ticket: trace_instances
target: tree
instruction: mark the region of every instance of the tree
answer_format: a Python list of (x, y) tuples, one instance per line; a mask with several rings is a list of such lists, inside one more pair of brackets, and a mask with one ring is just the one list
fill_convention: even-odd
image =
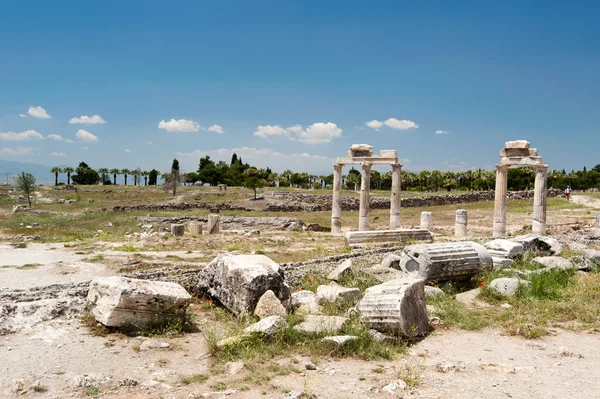
[(150, 172), (148, 171), (142, 171), (140, 175), (144, 177), (144, 185), (147, 186), (148, 178)]
[(55, 174), (55, 186), (58, 186), (58, 181), (59, 173), (63, 172), (61, 171), (63, 170), (59, 167), (52, 167), (50, 170), (50, 172)]
[(358, 185), (359, 184), (361, 180), (361, 176), (360, 172), (353, 167), (352, 167), (348, 173), (348, 175), (346, 179), (346, 185), (347, 189), (356, 190)]
[(121, 173), (119, 169), (115, 168), (112, 168), (110, 171), (110, 172), (113, 176), (113, 184), (116, 185), (116, 181), (117, 175)]
[(155, 169), (153, 169), (149, 172), (148, 177), (148, 184), (151, 185), (156, 185), (159, 173), (159, 171)]
[(254, 190), (254, 199), (257, 200), (257, 188), (262, 188), (265, 184), (264, 180), (260, 178), (260, 171), (255, 168), (250, 168), (244, 172), (245, 176), (244, 183), (244, 187)]
[(107, 168), (99, 168), (98, 171), (102, 184), (107, 184), (107, 180), (108, 182), (109, 185), (110, 183), (110, 179), (107, 178), (109, 171)]
[(125, 168), (121, 170), (121, 172), (124, 176), (124, 185), (127, 185), (127, 178), (129, 173), (130, 175), (131, 171), (129, 169)]
[(132, 171), (132, 173), (134, 177), (134, 185), (138, 185), (140, 182), (140, 176), (142, 172), (140, 168), (139, 167)]
[(36, 182), (35, 178), (32, 174), (23, 172), (15, 177), (15, 181), (18, 186), (23, 192), (27, 199), (30, 208), (32, 207), (31, 202), (31, 194), (35, 188), (35, 182)]
[(172, 191), (174, 197), (176, 194), (177, 187), (181, 179), (179, 168), (179, 163), (177, 159), (174, 159), (172, 165), (171, 172), (164, 175), (165, 181), (165, 188), (170, 188)]
[(67, 180), (67, 185), (70, 185), (71, 183), (71, 173), (75, 171), (74, 170), (72, 167), (66, 167), (63, 169), (63, 173), (67, 173), (67, 177), (68, 181)]
[(72, 178), (73, 182), (80, 184), (90, 185), (97, 184), (100, 179), (99, 173), (92, 169), (84, 162), (80, 162), (80, 163), (76, 169), (76, 175), (73, 175)]
[(174, 159), (172, 163), (171, 171), (175, 171), (179, 172), (180, 168), (179, 167), (179, 163), (177, 159)]

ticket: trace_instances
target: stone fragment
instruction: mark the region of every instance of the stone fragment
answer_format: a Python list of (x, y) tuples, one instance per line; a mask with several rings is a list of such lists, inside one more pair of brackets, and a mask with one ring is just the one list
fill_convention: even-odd
[(396, 341), (396, 339), (395, 338), (385, 334), (373, 329), (369, 329), (369, 335), (374, 341), (378, 342), (391, 343)]
[(427, 230), (431, 230), (432, 228), (432, 212), (427, 212), (423, 211), (421, 214), (420, 223), (420, 229)]
[(544, 257), (537, 257), (531, 260), (531, 263), (535, 264), (541, 267), (544, 267), (547, 272), (554, 269), (561, 269), (563, 270), (575, 268), (575, 266), (568, 260), (564, 258), (557, 256), (546, 256)]
[(306, 315), (304, 321), (294, 326), (294, 329), (306, 333), (318, 334), (327, 333), (338, 333), (348, 320), (348, 318), (339, 316)]
[(140, 344), (139, 349), (141, 351), (147, 351), (153, 349), (166, 349), (170, 348), (171, 345), (169, 343), (163, 342), (153, 339), (146, 339)]
[(400, 259), (401, 259), (400, 255), (398, 255), (393, 253), (389, 253), (384, 256), (380, 265), (380, 267), (385, 268), (389, 268), (397, 270), (401, 270), (400, 267)]
[(303, 392), (295, 391), (291, 391), (283, 396), (281, 399), (319, 399), (316, 395)]
[(257, 316), (261, 319), (271, 316), (278, 315), (276, 316), (287, 317), (287, 312), (286, 308), (282, 305), (280, 300), (276, 296), (272, 290), (268, 290), (261, 296), (256, 306), (253, 314)]
[(497, 270), (508, 269), (512, 267), (513, 261), (514, 260), (502, 257), (497, 257), (492, 255), (493, 270)]
[(528, 285), (532, 284), (528, 281), (515, 278), (498, 278), (491, 281), (488, 288), (493, 291), (499, 294), (510, 296), (511, 295), (515, 295), (520, 285)]
[(428, 280), (441, 281), (445, 280), (470, 278), (479, 273), (484, 269), (492, 267), (492, 259), (487, 249), (478, 243), (466, 241), (464, 242), (453, 242), (438, 244), (418, 244), (405, 247), (401, 256), (400, 266), (402, 270), (413, 277)]
[(225, 366), (226, 374), (231, 376), (236, 375), (245, 367), (244, 363), (240, 361), (236, 362), (229, 362), (225, 364)]
[(264, 334), (270, 336), (278, 333), (288, 327), (288, 324), (283, 317), (276, 315), (264, 318), (258, 322), (244, 329), (244, 333), (259, 333)]
[(424, 286), (425, 294), (427, 296), (436, 297), (442, 295), (444, 295), (444, 291), (439, 288), (431, 286), (426, 286), (428, 285)]
[(191, 234), (195, 236), (201, 236), (203, 231), (202, 224), (198, 222), (192, 222), (189, 224), (189, 228), (190, 234)]
[(208, 226), (207, 228), (208, 234), (218, 234), (220, 230), (220, 215), (212, 213), (208, 215)]
[(92, 306), (91, 311), (97, 321), (106, 326), (119, 327), (125, 324), (131, 324), (142, 327), (151, 321), (169, 320), (173, 318), (184, 318), (188, 306), (191, 300), (189, 293), (179, 284), (168, 282), (133, 279), (117, 276), (96, 278), (91, 282), (87, 298)]
[(507, 149), (528, 149), (530, 148), (530, 144), (528, 141), (524, 140), (513, 140), (515, 141), (511, 141), (505, 142), (504, 148)]
[(432, 242), (432, 236), (430, 231), (421, 229), (395, 229), (393, 230), (382, 230), (356, 231), (346, 232), (344, 235), (346, 241), (346, 245), (350, 247), (360, 247), (365, 245), (374, 244), (381, 245), (390, 244), (397, 245), (402, 242), (405, 242), (410, 240)]
[[(498, 251), (503, 254), (503, 257), (510, 259), (515, 259), (523, 254), (525, 250), (522, 244), (514, 241), (503, 239), (497, 239), (490, 241), (483, 244), (488, 250)], [(492, 256), (494, 255), (492, 252)]]
[(350, 302), (359, 298), (360, 298), (361, 293), (360, 289), (356, 288), (347, 288), (340, 286), (336, 284), (332, 284), (328, 285), (322, 285), (318, 287), (316, 294), (320, 305), (329, 302), (338, 302), (336, 301)]
[(600, 265), (600, 251), (592, 248), (587, 247), (589, 248), (585, 248), (578, 251), (584, 258), (589, 260), (595, 263)]
[(301, 306), (305, 305), (318, 304), (318, 299), (315, 293), (311, 291), (307, 290), (302, 290), (291, 294), (291, 306), (293, 310), (294, 310)]
[(357, 307), (360, 313), (360, 319), (368, 328), (383, 332), (412, 337), (423, 334), (428, 330), (428, 318), (425, 301), (424, 286), (424, 280), (412, 278), (404, 279), (394, 280), (368, 288), (362, 300), (358, 303)]
[(543, 253), (549, 255), (560, 255), (562, 252), (562, 245), (555, 239), (551, 237), (545, 236), (541, 236), (533, 234), (528, 234), (526, 235), (518, 236), (510, 240), (519, 243), (523, 245), (525, 251), (531, 250)]
[(397, 390), (398, 391), (402, 391), (406, 390), (408, 386), (407, 386), (406, 382), (401, 379), (397, 379), (399, 380), (394, 381), (387, 385), (382, 388), (381, 391), (384, 392), (391, 394), (395, 394)]
[(284, 304), (288, 303), (290, 295), (290, 287), (285, 283), (283, 271), (279, 265), (264, 255), (243, 255), (221, 254), (211, 262), (200, 272), (198, 286), (236, 315), (245, 314), (252, 314), (261, 296), (268, 290), (272, 290), (277, 298)]
[(456, 364), (447, 360), (444, 360), (436, 365), (436, 367), (438, 371), (443, 373), (454, 372), (462, 372), (466, 370), (466, 366), (461, 362), (457, 362)]
[(171, 224), (171, 233), (176, 236), (183, 236), (185, 231), (185, 225), (183, 224)]
[(317, 367), (314, 363), (310, 362), (305, 364), (305, 369), (308, 370), (316, 370), (317, 368)]
[(154, 227), (153, 226), (152, 224), (144, 224), (140, 227), (145, 230), (150, 230)]
[(578, 270), (583, 271), (595, 271), (598, 269), (598, 265), (583, 256), (579, 255), (569, 258), (569, 260)]
[(342, 335), (340, 336), (332, 336), (326, 337), (322, 339), (321, 340), (322, 343), (333, 343), (339, 345), (343, 345), (347, 343), (348, 342), (358, 339), (358, 337), (356, 336), (346, 335)]
[(110, 381), (110, 376), (101, 374), (85, 374), (81, 375), (77, 375), (72, 378), (70, 382), (71, 386), (76, 388), (97, 387), (98, 385), (106, 383)]
[(408, 274), (402, 271), (390, 268), (378, 266), (374, 266), (374, 267), (363, 269), (364, 272), (374, 277), (378, 282), (382, 283), (388, 281), (405, 277), (409, 276)]
[(352, 259), (347, 259), (328, 274), (327, 279), (335, 281), (339, 281), (345, 278), (354, 274), (352, 268)]

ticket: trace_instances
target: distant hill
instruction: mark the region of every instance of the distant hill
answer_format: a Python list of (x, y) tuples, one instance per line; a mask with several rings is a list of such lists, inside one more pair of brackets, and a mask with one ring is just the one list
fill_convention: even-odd
[(48, 185), (54, 183), (54, 177), (50, 172), (50, 167), (43, 165), (32, 163), (0, 160), (0, 184), (3, 184), (7, 182), (7, 174), (8, 176), (8, 183), (13, 185), (13, 177), (22, 172), (31, 173), (36, 179), (36, 183)]

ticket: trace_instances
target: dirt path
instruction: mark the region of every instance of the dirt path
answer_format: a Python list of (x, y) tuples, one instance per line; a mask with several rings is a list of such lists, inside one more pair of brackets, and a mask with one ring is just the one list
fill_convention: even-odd
[(573, 195), (571, 200), (575, 203), (583, 205), (587, 207), (594, 208), (599, 208), (600, 210), (600, 199), (598, 199), (591, 197), (583, 195)]

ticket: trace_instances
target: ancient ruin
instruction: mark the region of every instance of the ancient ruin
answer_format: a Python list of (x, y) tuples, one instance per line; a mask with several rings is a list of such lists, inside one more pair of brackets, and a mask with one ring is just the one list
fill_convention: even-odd
[(506, 141), (504, 148), (500, 153), (501, 158), (501, 163), (496, 166), (496, 176), (495, 203), (493, 223), (493, 237), (502, 237), (506, 235), (506, 211), (508, 168), (512, 166), (533, 166), (536, 172), (534, 190), (534, 199), (532, 233), (545, 236), (546, 228), (547, 173), (548, 171), (548, 165), (543, 164), (542, 157), (538, 156), (537, 149), (530, 148), (530, 144), (527, 140)]
[(402, 164), (398, 163), (397, 150), (381, 150), (379, 156), (373, 156), (373, 146), (365, 144), (353, 144), (348, 152), (348, 157), (337, 158), (334, 167), (333, 192), (332, 213), (332, 233), (341, 233), (341, 214), (342, 210), (341, 201), (342, 179), (342, 167), (347, 164), (358, 164), (362, 165), (361, 176), (360, 203), (359, 216), (359, 224), (358, 231), (364, 231), (369, 230), (370, 170), (373, 165), (391, 165), (393, 170), (392, 179), (390, 214), (390, 229), (396, 229), (400, 227), (400, 212), (401, 170)]

